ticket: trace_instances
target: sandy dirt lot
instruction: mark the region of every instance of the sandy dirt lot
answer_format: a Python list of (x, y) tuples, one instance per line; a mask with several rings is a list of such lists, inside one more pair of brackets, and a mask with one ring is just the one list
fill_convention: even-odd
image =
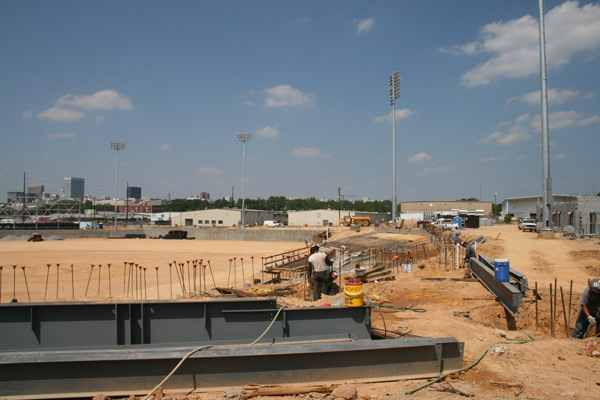
[[(486, 356), (469, 370), (416, 392), (410, 399), (460, 399), (471, 393), (476, 399), (554, 399), (561, 398), (600, 399), (600, 358), (587, 354), (600, 348), (600, 340), (596, 338), (577, 340), (568, 338), (577, 315), (580, 296), (589, 279), (600, 276), (600, 239), (540, 238), (537, 234), (520, 232), (514, 224), (462, 231), (469, 239), (484, 235), (486, 242), (478, 245), (477, 252), (496, 258), (508, 258), (511, 267), (526, 275), (532, 288), (537, 283), (542, 300), (537, 303), (538, 312), (536, 324), (536, 303), (530, 291), (516, 319), (518, 331), (506, 332), (507, 326), (504, 310), (478, 281), (452, 280), (463, 277), (464, 271), (445, 264), (437, 257), (413, 264), (413, 272), (397, 275), (396, 280), (365, 284), (365, 293), (371, 301), (402, 307), (425, 308), (426, 312), (373, 313), (373, 328), (402, 335), (453, 337), (465, 342), (465, 367), (474, 363), (489, 349)], [(183, 263), (186, 269), (188, 260), (210, 260), (216, 286), (233, 286), (229, 259), (236, 257), (236, 287), (252, 282), (251, 256), (254, 263), (254, 277), (258, 279), (261, 257), (303, 247), (305, 243), (177, 241), (142, 239), (105, 240), (81, 239), (35, 243), (0, 241), (0, 263), (3, 267), (1, 301), (7, 303), (15, 296), (21, 301), (28, 301), (28, 286), (30, 301), (81, 300), (123, 299), (124, 262), (134, 262), (147, 268), (145, 286), (148, 298), (167, 299), (181, 295), (175, 273), (169, 278), (169, 263)], [(403, 393), (425, 382), (417, 380), (350, 384), (363, 399), (403, 398)], [(299, 287), (295, 296), (280, 298), (281, 303), (296, 306), (319, 306), (337, 301), (341, 295), (326, 298), (314, 303), (302, 301)], [(552, 336), (550, 320), (550, 285), (556, 281), (559, 286), (554, 336)], [(358, 241), (357, 235), (367, 235), (373, 231), (365, 228), (359, 233), (352, 233), (347, 228), (336, 231), (338, 240)], [(215, 399), (224, 397), (222, 392), (194, 394), (198, 398)], [(296, 396), (303, 399), (322, 398), (326, 395), (314, 393)], [(564, 294), (566, 315), (562, 308), (561, 289)], [(565, 327), (565, 315), (570, 319), (569, 327)], [(210, 276), (206, 283), (211, 289), (213, 284)], [(243, 275), (240, 261), (244, 257)], [(111, 266), (109, 285), (108, 262)], [(463, 394), (447, 392), (453, 389)], [(528, 334), (536, 340), (530, 342)]]

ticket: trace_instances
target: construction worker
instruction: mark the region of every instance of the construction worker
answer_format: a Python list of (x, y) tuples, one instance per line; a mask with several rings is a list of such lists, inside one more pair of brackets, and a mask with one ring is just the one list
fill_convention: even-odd
[(461, 244), (465, 249), (464, 266), (470, 268), (470, 259), (473, 258), (477, 258), (475, 250), (470, 242), (464, 241)]
[(321, 293), (327, 293), (329, 282), (329, 267), (333, 265), (333, 261), (324, 253), (319, 252), (319, 248), (317, 245), (313, 245), (310, 249), (310, 255), (308, 259), (309, 269), (312, 273), (312, 300), (315, 301), (321, 297)]
[(595, 334), (597, 337), (600, 333), (600, 324), (598, 320), (599, 316), (598, 312), (600, 308), (600, 278), (592, 279), (583, 292), (580, 303), (580, 310), (572, 336), (574, 338), (582, 339), (586, 336), (588, 329), (591, 325), (596, 325), (595, 330)]
[(460, 239), (461, 234), (460, 229), (458, 226), (454, 226), (454, 227), (452, 230), (452, 236), (454, 240), (454, 244), (456, 245), (460, 243), (461, 241), (461, 237)]

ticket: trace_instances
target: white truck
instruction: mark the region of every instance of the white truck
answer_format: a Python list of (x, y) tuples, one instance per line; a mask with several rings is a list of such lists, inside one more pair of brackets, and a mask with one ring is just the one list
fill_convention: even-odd
[(518, 229), (522, 231), (528, 231), (535, 232), (537, 229), (537, 225), (534, 219), (532, 218), (524, 218), (519, 222), (518, 227)]
[(450, 230), (456, 227), (458, 227), (458, 223), (457, 223), (450, 219), (437, 219), (434, 224), (434, 228), (441, 230)]

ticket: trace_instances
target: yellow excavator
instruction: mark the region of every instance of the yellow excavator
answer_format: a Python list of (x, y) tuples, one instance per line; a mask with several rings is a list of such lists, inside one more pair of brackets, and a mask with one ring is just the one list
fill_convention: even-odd
[(367, 227), (370, 226), (371, 221), (371, 217), (365, 217), (347, 216), (342, 219), (339, 219), (339, 224), (347, 227), (353, 225), (358, 225), (363, 227)]

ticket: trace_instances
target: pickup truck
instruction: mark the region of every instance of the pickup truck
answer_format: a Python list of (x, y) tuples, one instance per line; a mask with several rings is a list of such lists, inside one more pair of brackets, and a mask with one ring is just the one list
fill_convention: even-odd
[(446, 229), (453, 229), (454, 227), (458, 227), (458, 223), (457, 223), (450, 219), (439, 219), (435, 221), (434, 226), (437, 229), (443, 230)]
[(533, 232), (537, 230), (537, 225), (534, 219), (530, 218), (524, 218), (519, 222), (518, 227), (518, 229), (524, 231), (529, 231)]

